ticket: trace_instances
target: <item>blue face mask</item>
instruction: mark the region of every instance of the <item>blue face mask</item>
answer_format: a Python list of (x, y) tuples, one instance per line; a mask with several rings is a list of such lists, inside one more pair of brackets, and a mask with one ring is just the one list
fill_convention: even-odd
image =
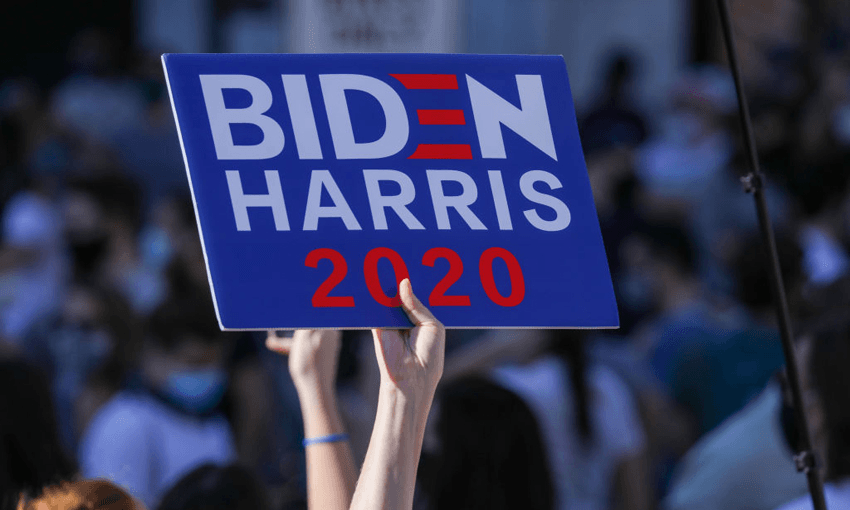
[(164, 389), (167, 397), (175, 404), (189, 412), (201, 414), (210, 411), (221, 401), (227, 385), (227, 375), (222, 369), (202, 369), (196, 370), (175, 372), (168, 376)]

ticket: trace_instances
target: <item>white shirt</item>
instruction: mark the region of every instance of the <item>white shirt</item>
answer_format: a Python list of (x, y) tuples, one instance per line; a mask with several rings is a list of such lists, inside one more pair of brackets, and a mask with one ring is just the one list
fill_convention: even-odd
[(494, 369), (493, 376), (496, 381), (519, 395), (528, 404), (535, 416), (541, 431), (544, 447), (548, 457), (556, 499), (556, 508), (563, 510), (601, 510), (609, 507), (615, 469), (622, 458), (638, 453), (644, 448), (645, 438), (632, 397), (627, 387), (612, 370), (598, 365), (590, 367), (587, 373), (594, 441), (586, 451), (582, 451), (579, 434), (575, 427), (573, 396), (567, 368), (558, 357), (548, 356), (524, 366), (512, 365)]
[(786, 442), (780, 421), (782, 398), (780, 385), (772, 381), (757, 399), (702, 438), (689, 451), (679, 465), (668, 494), (662, 507), (666, 510), (770, 510), (783, 503), (795, 499), (806, 492), (806, 478), (796, 471), (792, 452)]
[(163, 494), (185, 474), (204, 463), (225, 464), (235, 460), (235, 450), (230, 427), (221, 415), (202, 419), (183, 414), (151, 396), (127, 392), (121, 392), (104, 405), (89, 425), (82, 439), (79, 453), (83, 477), (89, 478), (107, 478), (122, 486), (135, 497), (143, 501), (148, 508), (154, 508)]
[[(824, 484), (824, 490), (827, 507), (830, 510), (843, 510), (850, 509), (850, 479), (837, 484), (833, 483), (828, 483)], [(813, 506), (810, 494), (806, 494), (798, 499), (779, 507), (777, 510), (812, 510)]]

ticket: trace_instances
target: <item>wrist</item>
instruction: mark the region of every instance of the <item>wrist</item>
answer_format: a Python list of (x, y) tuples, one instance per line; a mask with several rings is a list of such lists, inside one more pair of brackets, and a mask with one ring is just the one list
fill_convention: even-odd
[(426, 387), (415, 386), (401, 386), (390, 380), (386, 381), (382, 379), (380, 385), (379, 396), (384, 395), (390, 401), (398, 405), (415, 405), (420, 408), (422, 404), (429, 403), (433, 400), (437, 388), (427, 384)]
[(349, 437), (347, 433), (335, 433), (321, 436), (311, 437), (306, 437), (303, 439), (302, 444), (305, 448), (309, 446), (321, 444), (329, 444), (349, 441)]
[(433, 398), (433, 392), (415, 391), (409, 391), (403, 390), (392, 384), (381, 384), (378, 397), (378, 405), (379, 409), (391, 410), (409, 417), (418, 419), (428, 414)]
[(315, 381), (299, 381), (293, 380), (294, 385), (299, 398), (302, 402), (307, 401), (325, 401), (335, 399), (336, 393), (335, 388), (333, 383), (323, 383)]
[(335, 404), (328, 401), (311, 405), (302, 403), (301, 409), (304, 428), (304, 436), (308, 438), (346, 433), (346, 428)]

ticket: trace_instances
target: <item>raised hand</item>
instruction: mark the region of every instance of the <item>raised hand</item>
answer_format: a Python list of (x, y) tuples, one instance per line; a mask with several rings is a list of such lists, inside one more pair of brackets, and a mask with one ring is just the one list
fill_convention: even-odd
[(403, 395), (411, 397), (432, 397), (443, 371), (445, 352), (445, 328), (413, 293), (409, 279), (405, 279), (399, 285), (399, 293), (403, 308), (414, 326), (411, 330), (373, 330), (373, 336), (381, 377), (381, 384), (383, 388), (399, 390)]
[(414, 326), (411, 330), (373, 330), (373, 338), (381, 376), (381, 385), (375, 423), (360, 478), (357, 484), (350, 510), (408, 510), (412, 508), (415, 483), (426, 423), (437, 385), (442, 375), (445, 350), (445, 328), (414, 295), (409, 280), (405, 279), (399, 285), (399, 294), (402, 306)]
[(345, 428), (339, 411), (335, 394), (335, 380), (341, 344), (341, 332), (330, 330), (296, 330), (291, 338), (278, 338), (272, 331), (267, 335), (266, 344), (269, 349), (289, 356), (288, 364), (290, 373), (298, 393), (304, 424), (304, 437), (309, 439), (334, 438), (331, 442), (320, 442), (306, 447), (308, 509), (345, 510), (349, 508), (357, 477), (357, 471), (348, 441), (344, 439)]
[(266, 343), (267, 348), (278, 353), (289, 355), (288, 365), (290, 374), (299, 393), (310, 391), (318, 391), (325, 395), (333, 394), (339, 354), (341, 347), (341, 332), (334, 330), (296, 330), (291, 338), (280, 338), (272, 331), (268, 332)]

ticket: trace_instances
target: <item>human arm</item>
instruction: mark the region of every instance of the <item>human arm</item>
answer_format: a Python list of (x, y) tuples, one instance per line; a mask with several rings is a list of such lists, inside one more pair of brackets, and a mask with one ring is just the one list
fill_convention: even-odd
[(351, 506), (351, 510), (403, 510), (412, 508), (415, 481), (426, 423), (436, 388), (442, 374), (445, 354), (445, 328), (413, 294), (409, 280), (405, 279), (399, 285), (399, 294), (403, 308), (414, 325), (412, 330), (373, 330), (373, 338), (381, 378), (376, 418), (370, 442)]
[[(340, 331), (322, 330), (296, 330), (292, 338), (279, 338), (271, 331), (267, 337), (266, 345), (271, 350), (289, 355), (289, 370), (298, 394), (305, 428), (304, 438), (311, 439), (344, 433), (345, 429), (339, 411), (335, 389), (335, 380), (341, 341)], [(337, 441), (311, 444), (306, 447), (307, 485), (308, 508), (312, 509), (329, 510), (341, 510), (349, 508), (357, 477), (357, 471), (348, 441)]]

